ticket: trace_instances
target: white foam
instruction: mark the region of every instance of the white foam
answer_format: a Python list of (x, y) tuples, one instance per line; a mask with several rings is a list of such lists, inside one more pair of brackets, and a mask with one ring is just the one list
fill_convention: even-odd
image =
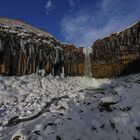
[(83, 51), (85, 55), (85, 65), (84, 74), (86, 77), (90, 77), (91, 79), (92, 75), (91, 68), (90, 57), (90, 53), (92, 53), (92, 49), (90, 48), (84, 48)]
[(81, 79), (81, 83), (83, 87), (88, 88), (101, 88), (102, 87), (103, 88), (109, 86), (109, 85), (111, 82), (111, 80), (107, 79), (98, 79), (86, 77), (84, 77)]

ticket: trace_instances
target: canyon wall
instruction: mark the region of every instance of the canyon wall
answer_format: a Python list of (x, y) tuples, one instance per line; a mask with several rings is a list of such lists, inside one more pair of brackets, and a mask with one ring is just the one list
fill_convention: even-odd
[(61, 47), (58, 46), (60, 46), (60, 42), (59, 42), (49, 34), (48, 33), (41, 30), (35, 28), (22, 22), (15, 20), (8, 19), (4, 18), (0, 18), (0, 74), (7, 75), (22, 75), (34, 73), (38, 73), (40, 69), (45, 69), (46, 73), (46, 75), (51, 73), (52, 75), (56, 75), (61, 73), (62, 71), (64, 61), (63, 56), (63, 51)]
[[(5, 18), (0, 18), (0, 74), (7, 75), (22, 75), (34, 73), (39, 73), (40, 70), (45, 69), (45, 74), (60, 75), (62, 72), (66, 76), (84, 76), (85, 62), (85, 55), (83, 52), (83, 47), (78, 48), (71, 44), (62, 43), (60, 42), (46, 31), (34, 27), (18, 20), (9, 19)], [(120, 32), (112, 34), (102, 39), (97, 40), (92, 47), (93, 52), (89, 54), (91, 65), (92, 76), (97, 77), (95, 78), (114, 77), (133, 73), (140, 72), (140, 22), (137, 23), (126, 29)]]
[(102, 77), (100, 78), (107, 77), (113, 77), (130, 74), (133, 73), (140, 72), (140, 22), (138, 22), (136, 23), (130, 27), (120, 32), (112, 34), (111, 35), (104, 38), (105, 39), (100, 39), (95, 42), (92, 47), (93, 51), (93, 53), (91, 57), (92, 69), (92, 73), (94, 77)]
[[(110, 78), (124, 75), (128, 75), (128, 74), (140, 72), (140, 22), (136, 23), (130, 27), (120, 32), (116, 33), (114, 33), (102, 39), (98, 39), (92, 46), (93, 51), (90, 55), (92, 76), (98, 78), (106, 78), (104, 77)], [(74, 76), (82, 76), (84, 75), (85, 57), (83, 52), (83, 48), (77, 48), (72, 45), (65, 44), (63, 48), (64, 50), (64, 60), (65, 70), (67, 74), (67, 75)]]
[(64, 61), (65, 75), (72, 76), (84, 76), (84, 69), (85, 63), (84, 65), (85, 57), (85, 56), (83, 52), (83, 47), (77, 48), (73, 45), (71, 44), (61, 44), (61, 46), (64, 51)]

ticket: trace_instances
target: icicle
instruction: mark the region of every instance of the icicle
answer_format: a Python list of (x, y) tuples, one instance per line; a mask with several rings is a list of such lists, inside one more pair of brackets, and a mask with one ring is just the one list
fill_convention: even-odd
[(85, 55), (85, 69), (84, 73), (86, 77), (90, 77), (91, 79), (92, 75), (91, 68), (90, 58), (90, 54), (92, 51), (92, 49), (90, 48), (84, 48), (83, 51)]
[(64, 60), (64, 55), (65, 54), (61, 53), (61, 62), (65, 61)]
[(45, 69), (41, 69), (43, 70), (39, 70), (38, 73), (40, 75), (44, 77), (46, 72), (45, 73)]
[(42, 56), (42, 52), (40, 50), (39, 55), (39, 60), (42, 61), (43, 60)]
[(35, 53), (34, 46), (31, 47), (32, 53), (33, 55)]
[(56, 53), (55, 60), (55, 64), (59, 62), (59, 51), (56, 47)]
[(54, 77), (54, 68), (52, 68), (52, 74)]
[(3, 44), (1, 38), (0, 40), (0, 52), (4, 51), (3, 50)]
[(37, 65), (36, 69), (36, 73), (40, 72), (39, 71), (39, 66)]
[(65, 74), (64, 67), (62, 67), (62, 69), (61, 78), (65, 78)]
[(30, 58), (32, 54), (32, 49), (30, 45), (29, 47), (29, 54)]
[(23, 39), (21, 38), (20, 42), (21, 50), (21, 51), (25, 52), (25, 47)]

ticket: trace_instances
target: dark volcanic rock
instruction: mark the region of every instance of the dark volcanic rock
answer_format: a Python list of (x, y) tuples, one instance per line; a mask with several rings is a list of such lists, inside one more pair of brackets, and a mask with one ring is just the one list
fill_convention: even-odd
[[(65, 76), (84, 76), (85, 56), (83, 52), (83, 48), (77, 48), (71, 44), (62, 44), (51, 35), (48, 32), (38, 29), (18, 20), (11, 19), (5, 18), (0, 18), (0, 74), (7, 75), (22, 75), (34, 73), (38, 73), (40, 70), (45, 69), (45, 74), (59, 75), (65, 72)], [(93, 52), (90, 56), (91, 64), (92, 76), (99, 78), (108, 77), (112, 77), (124, 75), (132, 73), (140, 72), (140, 22), (137, 23), (130, 27), (118, 33), (111, 34), (111, 35), (102, 39), (97, 40), (92, 46)]]
[(64, 53), (64, 62), (65, 74), (71, 76), (83, 76), (84, 74), (84, 64), (85, 56), (83, 52), (83, 48), (82, 47), (80, 48), (76, 48), (74, 45), (70, 44), (61, 44), (62, 49), (63, 47)]
[(48, 33), (39, 29), (35, 28), (20, 21), (11, 19), (4, 18), (0, 18), (0, 74), (7, 75), (22, 75), (26, 74), (35, 73), (42, 69), (46, 69), (46, 74), (52, 73), (53, 75), (60, 74), (62, 70), (63, 56), (63, 51), (60, 47), (60, 42), (58, 41), (52, 36)]
[(91, 59), (92, 67), (92, 72), (94, 77), (112, 77), (124, 75), (132, 73), (140, 72), (140, 21), (130, 27), (118, 33), (111, 34), (110, 36), (103, 38), (105, 39), (100, 39), (95, 42), (92, 47), (93, 49), (93, 54)]

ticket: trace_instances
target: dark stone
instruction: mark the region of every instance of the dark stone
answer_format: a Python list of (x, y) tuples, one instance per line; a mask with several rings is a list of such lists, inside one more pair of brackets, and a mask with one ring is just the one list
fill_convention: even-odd
[[(45, 69), (45, 75), (51, 74), (55, 76), (61, 74), (62, 72), (65, 73), (65, 76), (84, 76), (85, 56), (83, 52), (83, 47), (77, 48), (71, 44), (65, 44), (58, 41), (55, 38), (45, 31), (38, 29), (18, 20), (5, 18), (0, 18), (0, 74), (12, 76), (13, 75), (19, 76), (22, 75), (34, 73), (39, 73), (39, 70)], [(90, 55), (92, 76), (97, 78), (112, 77), (120, 76), (140, 72), (140, 21), (132, 26), (118, 33), (114, 33), (109, 36), (102, 39), (98, 39), (92, 46), (93, 51)]]
[(72, 120), (72, 118), (67, 118), (68, 120)]
[(115, 128), (115, 123), (114, 123), (111, 121), (109, 121), (110, 125), (114, 130)]
[(40, 136), (40, 134), (41, 136), (40, 131), (34, 131), (34, 133)]
[(62, 72), (63, 61), (63, 51), (61, 47), (61, 43), (56, 40), (56, 39), (46, 32), (42, 30), (36, 28), (17, 20), (4, 18), (0, 18), (0, 29), (0, 74), (7, 75), (22, 75), (34, 73), (38, 73), (39, 71), (40, 70), (45, 69), (45, 73), (47, 74), (58, 75)]
[(137, 126), (136, 129), (139, 133), (140, 131), (140, 126)]
[(59, 136), (56, 136), (56, 140), (61, 140), (63, 139)]
[(124, 111), (129, 111), (133, 108), (131, 107), (128, 107), (124, 108), (120, 108), (120, 110), (126, 112)]
[(132, 26), (118, 33), (111, 34), (111, 35), (102, 39), (98, 39), (93, 45), (92, 47), (93, 49), (93, 54), (91, 57), (91, 61), (92, 73), (94, 77), (102, 78), (105, 77), (113, 77), (131, 74), (131, 73), (135, 73), (140, 72), (140, 66), (139, 68), (140, 62), (140, 21), (138, 22)]

